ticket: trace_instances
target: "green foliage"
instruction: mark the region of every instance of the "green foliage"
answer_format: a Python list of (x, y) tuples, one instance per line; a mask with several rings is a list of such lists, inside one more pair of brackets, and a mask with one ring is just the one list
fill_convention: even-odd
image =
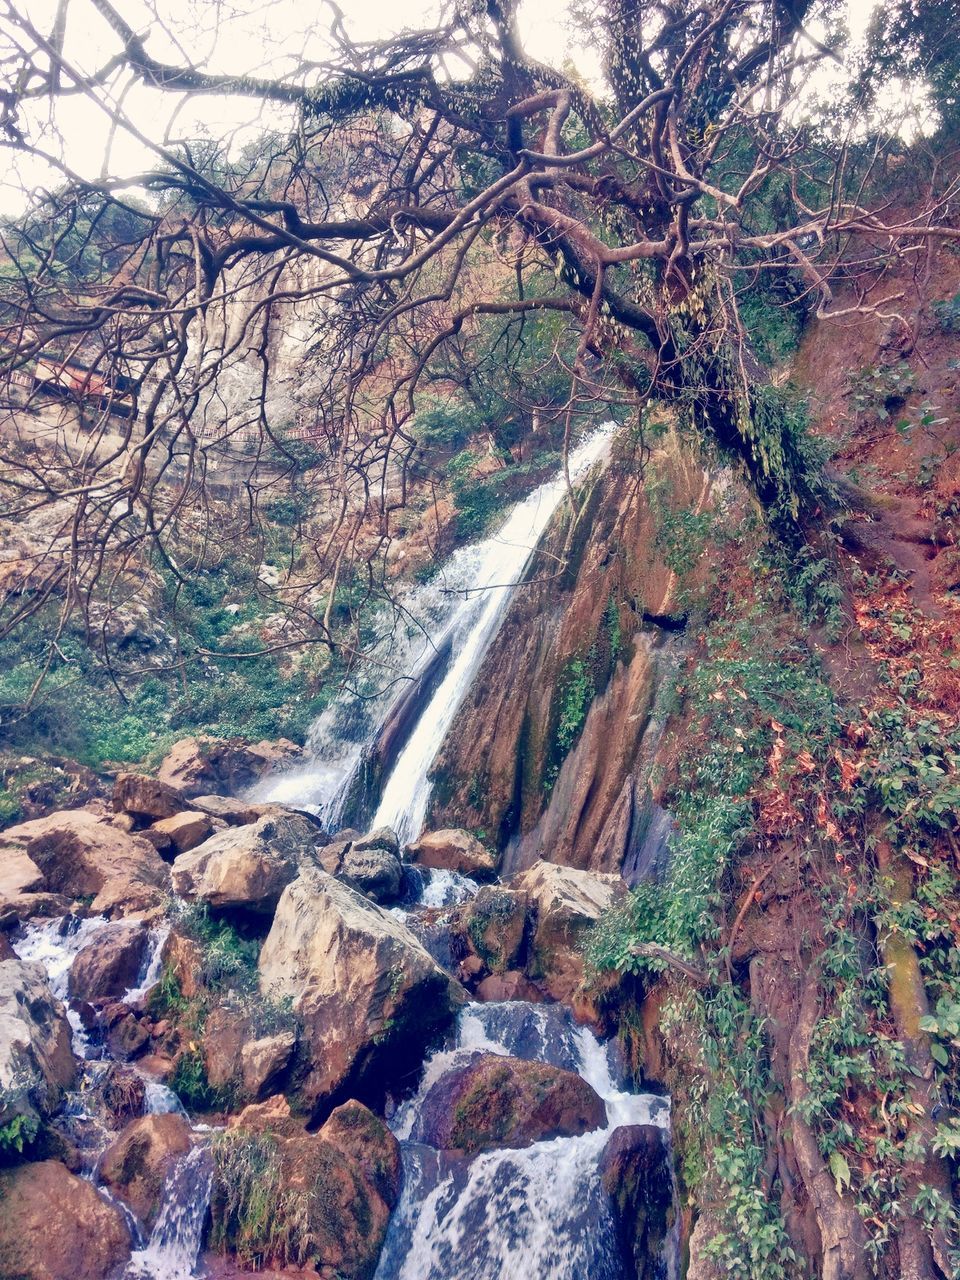
[(206, 905), (201, 903), (187, 904), (177, 898), (170, 903), (170, 912), (179, 929), (200, 944), (202, 958), (198, 977), (209, 992), (218, 993), (228, 989), (242, 993), (251, 992), (256, 988), (257, 976), (256, 966), (261, 943), (254, 938), (244, 938), (233, 925), (211, 916)]
[(950, 299), (934, 303), (932, 308), (940, 329), (945, 333), (952, 334), (960, 333), (960, 291)]
[(0, 1120), (0, 1164), (6, 1163), (19, 1156), (35, 1141), (40, 1132), (40, 1120), (32, 1108), (27, 1107), (22, 1110), (14, 1110), (19, 1105), (23, 1105), (27, 1090), (20, 1088), (11, 1089), (0, 1087), (0, 1117), (8, 1116), (7, 1120)]

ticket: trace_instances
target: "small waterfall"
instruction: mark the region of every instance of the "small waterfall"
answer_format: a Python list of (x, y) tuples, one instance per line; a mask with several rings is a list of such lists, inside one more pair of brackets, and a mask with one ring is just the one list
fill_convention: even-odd
[[(393, 826), (403, 842), (416, 838), (422, 829), (431, 791), (429, 770), (499, 626), (537, 545), (568, 490), (562, 472), (517, 504), (497, 533), (484, 541), (455, 551), (435, 581), (410, 593), (398, 614), (384, 618), (385, 640), (374, 652), (361, 698), (343, 698), (325, 711), (313, 727), (308, 745), (313, 757), (309, 765), (262, 784), (252, 794), (258, 799), (313, 806), (328, 827), (337, 827), (345, 816), (347, 802), (359, 785), (366, 755), (413, 680), (436, 685), (421, 708), (384, 784), (370, 827)], [(570, 454), (570, 479), (580, 480), (607, 449), (613, 427), (607, 424)], [(440, 679), (434, 665), (439, 656), (448, 663)], [(387, 686), (377, 695), (376, 680)]]
[(122, 998), (123, 1002), (129, 1005), (137, 1004), (146, 997), (159, 980), (161, 975), (163, 950), (170, 933), (169, 923), (152, 929), (136, 984), (127, 991)]
[(81, 1059), (87, 1059), (91, 1052), (89, 1038), (77, 1012), (68, 1005), (68, 983), (70, 969), (74, 959), (95, 931), (107, 923), (105, 916), (97, 916), (84, 919), (66, 916), (23, 926), (20, 936), (13, 941), (13, 949), (21, 960), (39, 963), (45, 969), (51, 992), (66, 1005), (74, 1053)]
[[(399, 1110), (392, 1126), (403, 1144), (404, 1190), (391, 1222), (375, 1280), (457, 1280), (468, 1273), (473, 1280), (499, 1280), (506, 1276), (571, 1280), (626, 1280), (609, 1204), (601, 1186), (597, 1166), (604, 1147), (617, 1126), (631, 1124), (669, 1125), (669, 1104), (660, 1096), (628, 1094), (618, 1085), (608, 1046), (603, 1045), (586, 1029), (575, 1026), (569, 1012), (560, 1006), (535, 1006), (519, 1003), (470, 1005), (461, 1013), (456, 1044), (428, 1059), (418, 1094)], [(479, 1050), (543, 1061), (580, 1073), (606, 1102), (607, 1126), (577, 1137), (544, 1140), (522, 1150), (508, 1149), (486, 1152), (469, 1161), (435, 1151), (413, 1140), (421, 1107), (432, 1085)]]
[(212, 1183), (213, 1163), (209, 1150), (199, 1144), (179, 1159), (168, 1175), (163, 1190), (163, 1202), (161, 1210), (146, 1246), (133, 1253), (125, 1274), (125, 1280), (192, 1280), (200, 1252), (204, 1224), (209, 1204)]

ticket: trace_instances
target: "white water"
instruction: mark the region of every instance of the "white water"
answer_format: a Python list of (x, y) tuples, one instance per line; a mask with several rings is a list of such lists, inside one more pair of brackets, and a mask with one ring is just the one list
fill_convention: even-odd
[[(505, 614), (514, 590), (550, 520), (568, 492), (562, 472), (518, 503), (498, 532), (484, 541), (455, 551), (435, 581), (412, 591), (403, 604), (404, 625), (394, 626), (401, 619), (384, 619), (390, 633), (367, 680), (385, 682), (385, 673), (392, 672), (395, 679), (386, 694), (360, 707), (350, 698), (327, 709), (313, 727), (308, 745), (314, 757), (309, 766), (269, 781), (254, 793), (258, 799), (313, 806), (328, 826), (335, 827), (342, 817), (344, 804), (362, 764), (365, 751), (405, 690), (407, 680), (420, 676), (437, 650), (450, 644), (450, 655), (444, 676), (419, 716), (387, 779), (371, 827), (392, 826), (403, 842), (416, 838), (422, 829), (431, 790), (429, 770)], [(606, 450), (613, 428), (608, 424), (569, 455), (570, 480), (580, 480)]]
[[(160, 1215), (145, 1247), (133, 1251), (125, 1274), (126, 1280), (191, 1280), (195, 1273), (210, 1193), (212, 1165), (208, 1150), (198, 1145), (179, 1160), (166, 1179)], [(43, 965), (52, 993), (66, 1004), (73, 1037), (74, 1052), (84, 1061), (84, 1080), (80, 1090), (68, 1099), (66, 1110), (92, 1122), (86, 1108), (89, 1104), (85, 1091), (106, 1064), (90, 1062), (91, 1044), (77, 1013), (68, 1006), (69, 972), (75, 958), (96, 931), (108, 922), (102, 916), (79, 920), (67, 917), (25, 925), (13, 945), (18, 958)], [(162, 951), (170, 927), (162, 926), (151, 931), (136, 983), (121, 998), (129, 1005), (143, 999), (160, 976)], [(145, 1078), (145, 1114), (176, 1112), (187, 1115), (177, 1095), (167, 1086)], [(128, 1207), (101, 1188), (101, 1193), (138, 1227)], [(101, 1142), (109, 1142), (111, 1134), (104, 1133)]]
[[(624, 1092), (614, 1079), (608, 1050), (587, 1029), (574, 1026), (568, 1012), (558, 1006), (511, 1004), (468, 1005), (461, 1014), (455, 1046), (428, 1059), (418, 1094), (399, 1111), (392, 1126), (403, 1143), (405, 1177), (403, 1193), (391, 1224), (375, 1280), (456, 1280), (467, 1274), (474, 1280), (585, 1280), (621, 1280), (624, 1274), (608, 1203), (599, 1182), (598, 1161), (614, 1130), (621, 1125), (650, 1124), (668, 1128), (669, 1104), (660, 1096)], [(419, 1114), (432, 1087), (448, 1072), (465, 1063), (477, 1051), (547, 1061), (579, 1073), (605, 1101), (608, 1120), (603, 1128), (578, 1136), (541, 1141), (521, 1150), (507, 1149), (483, 1153), (468, 1163), (451, 1159), (413, 1142)]]
[(212, 1182), (212, 1160), (205, 1146), (197, 1146), (179, 1159), (167, 1176), (163, 1190), (163, 1205), (146, 1246), (132, 1254), (125, 1275), (129, 1280), (189, 1280), (194, 1275), (199, 1255)]

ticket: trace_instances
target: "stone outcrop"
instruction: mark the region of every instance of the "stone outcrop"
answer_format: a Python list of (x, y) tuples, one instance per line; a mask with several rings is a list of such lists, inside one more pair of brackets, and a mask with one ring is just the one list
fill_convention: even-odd
[(76, 955), (71, 966), (68, 982), (68, 992), (71, 1000), (94, 1001), (108, 998), (117, 999), (136, 984), (149, 941), (149, 931), (140, 923), (113, 922), (97, 929)]
[(0, 1124), (8, 1123), (19, 1113), (35, 1122), (51, 1115), (60, 1104), (64, 1090), (74, 1084), (76, 1065), (71, 1046), (70, 1031), (63, 1005), (51, 993), (42, 965), (13, 959), (0, 962), (0, 1085), (8, 1100), (0, 1113)]
[[(214, 1146), (216, 1170), (211, 1200), (212, 1240), (218, 1248), (231, 1250), (239, 1257), (278, 1267), (310, 1267), (310, 1273), (350, 1280), (369, 1280), (374, 1274), (390, 1216), (399, 1195), (401, 1175), (399, 1144), (383, 1122), (358, 1102), (351, 1101), (336, 1109), (317, 1133), (308, 1133), (293, 1119), (283, 1098), (244, 1109)], [(271, 1193), (284, 1208), (283, 1221), (277, 1221), (273, 1203), (269, 1204), (266, 1219), (229, 1210), (237, 1195), (235, 1166), (245, 1164), (253, 1152), (275, 1170)]]
[(409, 1067), (418, 1064), (429, 1041), (448, 1025), (464, 994), (399, 920), (321, 870), (308, 868), (284, 891), (259, 959), (260, 990), (274, 997), (289, 997), (305, 1028), (298, 1057), (303, 1100), (314, 1114), (321, 1114), (347, 1093), (374, 1100)]
[(121, 1210), (100, 1196), (90, 1181), (76, 1176), (57, 1160), (23, 1164), (0, 1176), (0, 1275), (21, 1280), (104, 1280), (119, 1274), (131, 1250), (130, 1234)]
[(418, 865), (429, 869), (453, 871), (480, 880), (494, 879), (499, 861), (478, 839), (466, 831), (452, 828), (429, 832), (407, 848), (408, 856)]
[(584, 973), (581, 947), (586, 934), (600, 918), (627, 890), (620, 876), (593, 873), (539, 862), (510, 881), (513, 890), (525, 894), (534, 913), (535, 923), (531, 947), (532, 957), (527, 971), (530, 976), (540, 980), (553, 998), (570, 1003), (582, 983)]
[(629, 1274), (640, 1280), (657, 1280), (664, 1274), (663, 1253), (674, 1218), (673, 1176), (667, 1135), (663, 1129), (652, 1125), (633, 1125), (616, 1128), (603, 1151), (599, 1167), (601, 1182), (611, 1201), (621, 1249)]
[(294, 764), (303, 753), (295, 743), (285, 739), (248, 744), (242, 739), (224, 739), (202, 736), (181, 740), (173, 746), (158, 770), (158, 779), (188, 797), (210, 794), (227, 794), (243, 790), (273, 770)]
[(606, 1121), (605, 1104), (589, 1084), (576, 1073), (542, 1063), (490, 1054), (477, 1054), (468, 1064), (450, 1071), (434, 1084), (424, 1099), (414, 1129), (413, 1138), (443, 1150), (454, 1151), (468, 1155), (497, 1148), (523, 1148), (535, 1142), (559, 1136), (574, 1136), (601, 1127)]
[(316, 853), (318, 831), (311, 822), (297, 813), (266, 814), (252, 825), (224, 830), (175, 860), (171, 870), (173, 886), (181, 896), (204, 902), (214, 910), (243, 909), (263, 913), (271, 913), (284, 889), (296, 876), (300, 865), (313, 860)]
[(135, 835), (122, 831), (104, 819), (103, 813), (90, 809), (63, 810), (10, 828), (0, 836), (0, 866), (11, 856), (26, 854), (43, 875), (43, 886), (47, 891), (73, 898), (88, 897), (93, 899), (91, 909), (94, 914), (122, 914), (150, 909), (160, 905), (169, 885), (168, 868), (151, 844)]
[(160, 1210), (165, 1179), (177, 1160), (191, 1149), (190, 1125), (183, 1116), (173, 1113), (148, 1115), (133, 1121), (104, 1152), (99, 1162), (98, 1173), (101, 1182), (130, 1208), (146, 1231), (151, 1229)]

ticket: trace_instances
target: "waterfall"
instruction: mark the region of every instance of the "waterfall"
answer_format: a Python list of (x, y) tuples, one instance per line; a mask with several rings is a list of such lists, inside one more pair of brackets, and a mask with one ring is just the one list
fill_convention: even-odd
[[(400, 1202), (392, 1218), (375, 1280), (455, 1280), (468, 1273), (473, 1280), (498, 1280), (505, 1276), (549, 1277), (553, 1280), (622, 1280), (624, 1273), (609, 1204), (600, 1184), (597, 1161), (615, 1129), (621, 1125), (652, 1124), (667, 1128), (670, 1106), (661, 1096), (625, 1093), (617, 1081), (609, 1049), (584, 1028), (577, 1027), (565, 1008), (512, 1002), (468, 1006), (461, 1012), (455, 1046), (435, 1053), (426, 1064), (418, 1093), (399, 1110), (392, 1125), (402, 1144), (404, 1183)], [(415, 1140), (420, 1109), (433, 1084), (479, 1051), (543, 1061), (577, 1072), (591, 1084), (606, 1104), (607, 1125), (579, 1136), (543, 1140), (523, 1149), (490, 1150), (468, 1161), (428, 1148)]]
[(146, 1246), (133, 1253), (125, 1274), (126, 1280), (189, 1280), (194, 1274), (201, 1246), (203, 1228), (210, 1199), (213, 1167), (212, 1158), (207, 1147), (198, 1145), (178, 1160), (167, 1176), (162, 1193), (163, 1201), (161, 1210)]
[[(392, 826), (403, 841), (415, 839), (422, 829), (431, 791), (429, 773), (441, 745), (493, 639), (539, 541), (567, 492), (566, 478), (562, 472), (517, 504), (498, 531), (485, 541), (457, 550), (433, 583), (413, 590), (403, 603), (403, 619), (390, 618), (385, 639), (365, 680), (375, 682), (387, 667), (401, 676), (377, 698), (371, 682), (362, 699), (345, 697), (323, 713), (313, 727), (308, 744), (312, 757), (310, 764), (260, 786), (253, 793), (256, 799), (312, 805), (328, 826), (334, 827), (342, 821), (345, 805), (358, 780), (366, 752), (410, 686), (402, 678), (428, 683), (436, 677), (435, 660), (442, 657), (448, 663), (400, 750), (382, 790), (379, 805), (369, 826)], [(608, 423), (572, 452), (568, 461), (571, 481), (580, 480), (607, 449), (613, 428)]]

